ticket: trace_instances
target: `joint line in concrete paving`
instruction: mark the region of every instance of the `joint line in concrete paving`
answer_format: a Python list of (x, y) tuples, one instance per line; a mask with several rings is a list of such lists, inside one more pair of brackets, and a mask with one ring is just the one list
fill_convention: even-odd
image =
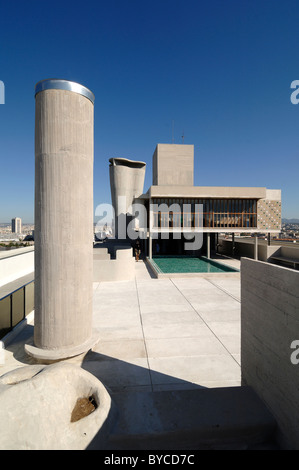
[(135, 281), (136, 293), (137, 297), (138, 305), (140, 320), (142, 331), (143, 338), (146, 355), (147, 364), (148, 368), (150, 381), (151, 385), (151, 391), (153, 391), (153, 384), (152, 379), (150, 366), (148, 356), (147, 346), (144, 333), (142, 317), (141, 312), (139, 297), (137, 282), (136, 278), (135, 276)]
[(239, 299), (233, 295), (228, 291), (221, 287), (215, 283), (210, 279), (206, 278), (206, 280), (223, 292), (231, 297), (238, 302), (241, 303), (240, 299)]

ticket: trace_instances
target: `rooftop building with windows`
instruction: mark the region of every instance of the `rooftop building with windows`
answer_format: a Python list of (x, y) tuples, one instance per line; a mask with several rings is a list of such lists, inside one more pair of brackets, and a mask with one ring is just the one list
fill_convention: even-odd
[(181, 232), (190, 235), (198, 233), (203, 233), (203, 242), (200, 251), (209, 257), (211, 248), (217, 243), (219, 233), (229, 234), (244, 233), (249, 235), (263, 233), (272, 234), (281, 232), (281, 190), (262, 187), (194, 186), (194, 145), (158, 144), (154, 152), (152, 162), (152, 184), (146, 192), (139, 195), (137, 200), (145, 206), (147, 215), (145, 235), (148, 241), (148, 254), (150, 259), (155, 252), (157, 244), (164, 254), (184, 254), (183, 237), (178, 236)]

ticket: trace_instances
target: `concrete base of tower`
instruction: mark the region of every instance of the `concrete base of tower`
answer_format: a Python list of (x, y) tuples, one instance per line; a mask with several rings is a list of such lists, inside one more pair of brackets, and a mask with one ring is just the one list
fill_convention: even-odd
[(57, 362), (55, 361), (63, 360), (86, 353), (96, 345), (99, 341), (99, 334), (97, 330), (94, 330), (91, 337), (85, 342), (79, 345), (72, 347), (65, 348), (47, 349), (36, 347), (33, 339), (26, 344), (25, 345), (25, 352), (34, 359), (38, 361), (42, 361), (48, 363)]

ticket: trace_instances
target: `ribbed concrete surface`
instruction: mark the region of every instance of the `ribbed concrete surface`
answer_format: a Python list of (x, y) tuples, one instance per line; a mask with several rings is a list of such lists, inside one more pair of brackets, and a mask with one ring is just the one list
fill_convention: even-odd
[(36, 347), (45, 350), (56, 350), (73, 349), (86, 342), (92, 337), (92, 275), (93, 269), (92, 248), (93, 234), (92, 230), (93, 212), (93, 158), (94, 112), (93, 105), (90, 100), (80, 94), (69, 91), (52, 89), (40, 92), (36, 96), (35, 151), (35, 320), (34, 343)]

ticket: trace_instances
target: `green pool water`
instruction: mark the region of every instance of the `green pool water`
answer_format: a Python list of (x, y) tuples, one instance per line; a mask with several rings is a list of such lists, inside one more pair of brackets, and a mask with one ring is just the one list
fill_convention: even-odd
[(180, 256), (164, 256), (154, 256), (152, 260), (154, 265), (160, 273), (215, 273), (234, 272), (238, 272), (238, 270), (233, 268), (228, 267), (209, 259), (203, 257), (197, 258), (198, 257)]

